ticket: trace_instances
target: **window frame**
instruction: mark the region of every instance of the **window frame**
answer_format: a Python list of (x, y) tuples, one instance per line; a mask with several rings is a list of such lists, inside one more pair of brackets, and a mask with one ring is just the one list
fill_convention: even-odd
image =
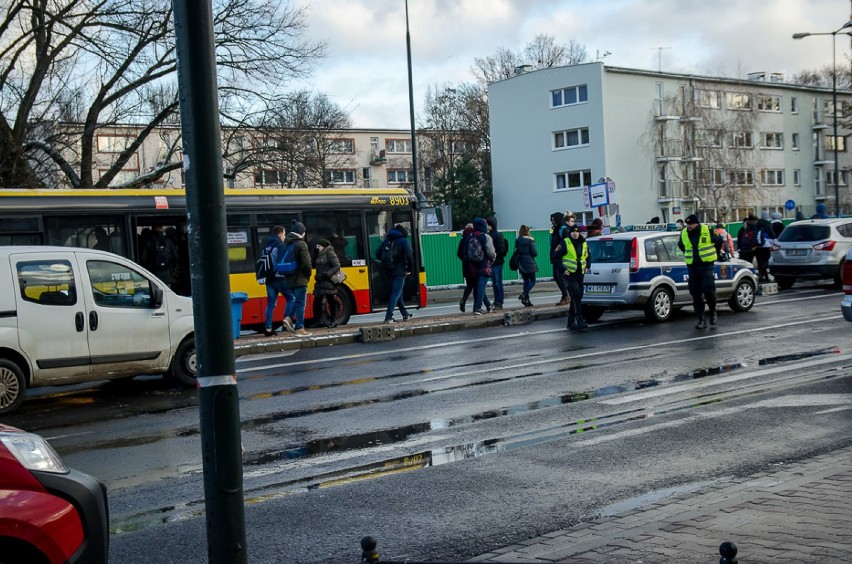
[[(784, 147), (783, 142), (783, 132), (760, 132), (761, 141), (760, 148), (766, 150), (783, 150)], [(777, 139), (777, 144), (767, 144), (770, 138)]]
[[(760, 173), (760, 178), (762, 186), (785, 186), (786, 177), (784, 169), (762, 169)], [(770, 176), (773, 177), (770, 181)]]
[(751, 93), (745, 92), (726, 92), (726, 103), (727, 109), (734, 111), (752, 111), (754, 104), (754, 97)]
[[(357, 174), (355, 169), (329, 169), (325, 171), (325, 175), (327, 183), (337, 185), (354, 185), (357, 180)], [(339, 174), (343, 175), (343, 180), (336, 180), (335, 176)], [(351, 174), (351, 180), (347, 179)]]
[[(399, 138), (391, 138), (385, 139), (386, 151), (387, 154), (412, 154), (412, 144), (411, 139)], [(397, 147), (397, 145), (401, 145), (401, 147)]]
[[(693, 98), (694, 103), (697, 107), (709, 109), (721, 109), (721, 92), (717, 90), (701, 89), (695, 89)], [(711, 97), (716, 97), (714, 102)]]
[[(387, 169), (387, 180), (388, 184), (411, 184), (414, 182), (413, 169)], [(400, 173), (404, 173), (406, 179), (400, 180), (399, 178)], [(391, 177), (392, 173), (394, 175), (394, 179), (392, 181)]]
[[(588, 103), (588, 84), (581, 84), (579, 85), (566, 87), (555, 89), (550, 91), (550, 108), (552, 109), (579, 105), (580, 104)], [(573, 92), (574, 102), (566, 102), (567, 96), (565, 95), (569, 92)], [(560, 100), (558, 104), (556, 101), (557, 92)]]
[[(553, 131), (551, 138), (553, 151), (559, 151), (582, 147), (586, 147), (590, 145), (590, 136), (589, 127), (578, 127), (580, 128), (575, 128), (558, 131)], [(572, 134), (576, 134), (578, 143), (574, 144), (569, 144), (569, 136)], [(563, 140), (563, 145), (558, 145), (558, 139), (561, 135)], [(585, 143), (583, 141), (585, 131)]]
[[(581, 169), (579, 170), (562, 171), (560, 172), (554, 173), (554, 192), (563, 192), (580, 190), (587, 186), (591, 185), (592, 178), (591, 169)], [(580, 185), (576, 186), (571, 184), (570, 179), (571, 176), (579, 176)], [(560, 187), (560, 178), (562, 178), (563, 187)], [(588, 183), (583, 184), (584, 177)]]
[[(763, 112), (780, 113), (782, 106), (782, 98), (780, 95), (758, 94), (757, 97), (757, 110)], [(765, 107), (767, 102), (769, 102), (770, 108)]]

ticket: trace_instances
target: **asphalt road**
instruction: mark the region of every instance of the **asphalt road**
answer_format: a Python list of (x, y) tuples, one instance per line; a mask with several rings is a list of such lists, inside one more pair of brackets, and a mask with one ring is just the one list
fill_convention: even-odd
[[(238, 359), (249, 561), (256, 562), (359, 561), (361, 536), (376, 535), (382, 559), (461, 560), (605, 514), (789, 461), (852, 444), (852, 350), (849, 325), (840, 314), (840, 292), (815, 284), (759, 299), (755, 310), (741, 315), (722, 309), (717, 330), (696, 331), (692, 316), (684, 312), (669, 324), (647, 324), (640, 313), (608, 314), (587, 333), (568, 333), (561, 318), (523, 326), (489, 328), (408, 338), (385, 343), (347, 345)], [(207, 558), (197, 409), (194, 392), (171, 388), (158, 379), (142, 378), (125, 384), (47, 391), (7, 422), (43, 433), (70, 465), (100, 477), (110, 488), (112, 562), (204, 562)]]

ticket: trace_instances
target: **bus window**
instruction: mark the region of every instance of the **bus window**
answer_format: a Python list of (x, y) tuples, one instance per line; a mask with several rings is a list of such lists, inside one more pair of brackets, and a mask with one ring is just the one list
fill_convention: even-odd
[(61, 216), (45, 218), (45, 228), (47, 236), (47, 244), (52, 245), (96, 249), (125, 255), (122, 232), (123, 220), (122, 216), (94, 216)]
[(41, 224), (38, 217), (6, 217), (0, 219), (0, 245), (6, 246), (15, 245), (43, 245), (44, 243)]
[(363, 239), (362, 216), (360, 212), (352, 211), (335, 211), (331, 212), (305, 212), (302, 217), (306, 228), (309, 249), (315, 249), (315, 240), (322, 238), (328, 239), (332, 246), (342, 266), (352, 266), (354, 260), (356, 264), (362, 264), (366, 257), (366, 246)]

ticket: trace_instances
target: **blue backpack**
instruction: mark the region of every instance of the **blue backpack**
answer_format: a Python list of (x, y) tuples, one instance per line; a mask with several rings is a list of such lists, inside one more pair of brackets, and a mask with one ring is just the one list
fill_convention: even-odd
[(291, 242), (285, 246), (276, 264), (276, 273), (280, 275), (289, 275), (296, 271), (298, 265), (296, 252), (297, 248), (296, 242)]

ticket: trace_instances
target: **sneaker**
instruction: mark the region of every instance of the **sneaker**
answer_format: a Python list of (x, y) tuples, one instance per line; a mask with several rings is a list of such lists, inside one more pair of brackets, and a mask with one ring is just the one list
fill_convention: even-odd
[(407, 321), (413, 318), (413, 314), (408, 313), (403, 316), (403, 321)]
[(711, 326), (715, 326), (717, 322), (717, 314), (715, 311), (711, 313), (710, 317), (709, 322)]
[(496, 305), (498, 304), (495, 304), (492, 309), (495, 310), (499, 310), (497, 311), (503, 310), (503, 306), (502, 304)]
[(488, 313), (492, 312), (495, 308), (495, 306), (491, 305), (487, 306), (486, 307), (486, 312)]
[(292, 321), (289, 317), (285, 317), (282, 322), (283, 326), (287, 331), (291, 332), (295, 332), (294, 326)]
[(707, 326), (703, 318), (696, 324), (695, 328), (698, 329), (705, 329)]
[(395, 321), (392, 317), (391, 319), (386, 319), (384, 320), (384, 324), (391, 324), (395, 323)]
[(297, 328), (299, 329), (294, 329), (294, 333), (299, 336), (304, 336), (308, 335), (307, 331), (303, 328)]
[(483, 315), (487, 313), (487, 312), (481, 309), (477, 310), (474, 310), (474, 315)]
[(264, 328), (263, 335), (266, 337), (271, 337), (274, 335), (274, 331), (270, 328), (266, 328), (265, 330)]

